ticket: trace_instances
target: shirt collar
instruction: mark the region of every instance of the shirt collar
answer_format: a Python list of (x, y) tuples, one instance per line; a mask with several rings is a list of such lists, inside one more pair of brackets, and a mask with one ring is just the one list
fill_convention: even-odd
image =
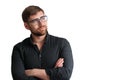
[[(48, 32), (47, 33), (45, 37), (45, 43), (48, 41), (49, 37), (50, 36)], [(30, 44), (35, 45), (33, 44), (32, 35), (30, 35), (30, 36)]]

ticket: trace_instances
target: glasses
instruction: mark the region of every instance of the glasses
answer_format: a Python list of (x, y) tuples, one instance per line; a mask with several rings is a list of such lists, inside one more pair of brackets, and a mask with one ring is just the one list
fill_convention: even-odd
[(42, 16), (39, 18), (34, 19), (27, 22), (32, 26), (35, 26), (40, 24), (40, 22), (44, 22), (48, 20), (46, 19), (48, 19), (46, 15)]

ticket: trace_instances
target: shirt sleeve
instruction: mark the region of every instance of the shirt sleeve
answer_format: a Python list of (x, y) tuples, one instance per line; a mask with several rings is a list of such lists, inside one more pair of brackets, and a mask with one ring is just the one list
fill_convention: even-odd
[(29, 77), (25, 75), (25, 70), (23, 62), (21, 55), (21, 51), (19, 47), (17, 46), (16, 45), (13, 49), (12, 56), (12, 61), (11, 68), (13, 80), (39, 80), (37, 78), (33, 77)]
[(62, 43), (62, 47), (60, 55), (60, 57), (64, 58), (64, 62), (63, 67), (58, 68), (46, 69), (46, 73), (50, 76), (50, 80), (69, 80), (71, 76), (73, 68), (73, 57), (71, 48), (69, 43), (65, 38)]

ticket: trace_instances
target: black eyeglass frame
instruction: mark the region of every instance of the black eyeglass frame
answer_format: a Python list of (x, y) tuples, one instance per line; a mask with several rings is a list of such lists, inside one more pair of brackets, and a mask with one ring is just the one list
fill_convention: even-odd
[(28, 21), (28, 23), (34, 23), (35, 21), (40, 22), (49, 20), (47, 19), (49, 18), (45, 15), (43, 16), (42, 16), (39, 18), (38, 18)]

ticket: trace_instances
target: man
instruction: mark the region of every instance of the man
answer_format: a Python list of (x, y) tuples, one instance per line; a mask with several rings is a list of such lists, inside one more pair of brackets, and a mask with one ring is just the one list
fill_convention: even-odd
[(22, 14), (22, 18), (26, 29), (30, 30), (31, 34), (30, 37), (29, 37), (25, 39), (21, 42), (15, 45), (13, 49), (12, 56), (12, 66), (11, 64), (13, 80), (69, 80), (71, 76), (73, 68), (73, 60), (71, 48), (69, 43), (66, 39), (58, 37), (53, 36), (48, 33), (47, 28), (47, 17), (44, 12), (40, 7), (36, 6), (27, 6), (29, 7), (25, 8)]

